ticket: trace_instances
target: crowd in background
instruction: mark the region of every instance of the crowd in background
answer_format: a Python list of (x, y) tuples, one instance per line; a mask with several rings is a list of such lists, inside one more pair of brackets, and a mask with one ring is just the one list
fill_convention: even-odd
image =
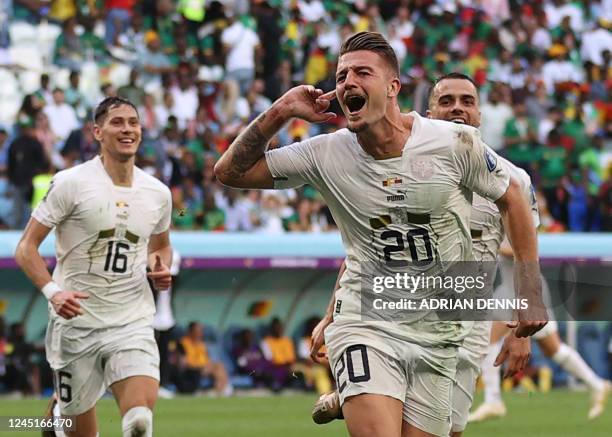
[[(313, 318), (306, 320), (295, 338), (285, 334), (283, 324), (279, 318), (273, 318), (268, 325), (261, 325), (259, 332), (246, 328), (241, 328), (230, 331), (225, 345), (219, 338), (219, 334), (209, 332), (212, 328), (205, 328), (199, 321), (192, 321), (186, 326), (173, 328), (166, 351), (160, 354), (164, 369), (160, 369), (161, 383), (165, 393), (172, 397), (174, 393), (195, 394), (211, 388), (217, 396), (229, 396), (233, 394), (235, 382), (242, 389), (262, 388), (276, 392), (289, 388), (301, 390), (314, 390), (320, 394), (332, 391), (332, 379), (329, 367), (313, 362), (310, 356), (311, 331), (321, 319)], [(52, 389), (52, 372), (44, 357), (44, 345), (26, 341), (25, 325), (20, 322), (12, 323), (9, 328), (0, 314), (0, 395), (19, 396), (40, 396)]]
[[(215, 181), (213, 164), (242, 129), (284, 92), (296, 84), (313, 84), (327, 91), (334, 88), (337, 57), (342, 40), (354, 32), (369, 30), (383, 32), (397, 53), (402, 73), (401, 109), (425, 114), (430, 86), (435, 77), (454, 71), (469, 74), (480, 87), (483, 136), (489, 146), (529, 172), (537, 189), (543, 231), (612, 231), (612, 105), (611, 100), (612, 0), (478, 0), (352, 0), (340, 2), (329, 0), (140, 0), (3, 0), (0, 15), (0, 227), (22, 229), (32, 208), (44, 195), (53, 173), (92, 158), (99, 150), (92, 134), (91, 110), (102, 97), (116, 94), (130, 99), (138, 107), (144, 132), (137, 165), (164, 181), (173, 190), (173, 228), (215, 231), (249, 231), (275, 233), (294, 231), (322, 232), (335, 229), (334, 220), (318, 192), (311, 187), (281, 191), (228, 190)], [(345, 121), (336, 102), (332, 109), (341, 116), (324, 125), (310, 125), (298, 120), (290, 122), (271, 143), (272, 148), (344, 127)], [(48, 47), (36, 40), (51, 35)]]

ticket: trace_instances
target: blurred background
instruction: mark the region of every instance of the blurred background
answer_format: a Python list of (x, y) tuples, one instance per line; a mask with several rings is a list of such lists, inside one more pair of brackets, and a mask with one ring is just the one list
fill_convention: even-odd
[[(342, 41), (356, 31), (371, 30), (384, 33), (397, 53), (401, 68), (402, 91), (399, 100), (402, 110), (425, 114), (430, 83), (444, 73), (459, 72), (472, 76), (480, 90), (483, 139), (500, 154), (527, 170), (534, 182), (541, 215), (541, 249), (543, 261), (553, 267), (567, 260), (578, 265), (578, 276), (594, 266), (608, 272), (612, 253), (612, 31), (612, 1), (432, 0), (345, 1), (317, 0), (3, 0), (0, 4), (0, 230), (0, 299), (0, 392), (14, 396), (50, 394), (51, 382), (42, 347), (47, 309), (43, 298), (16, 267), (11, 254), (31, 211), (44, 196), (54, 173), (91, 159), (99, 150), (92, 134), (91, 111), (104, 96), (121, 95), (138, 106), (144, 133), (137, 164), (169, 186), (173, 194), (172, 240), (181, 260), (174, 267), (176, 282), (172, 293), (157, 297), (160, 310), (156, 320), (162, 353), (162, 384), (168, 395), (209, 391), (224, 396), (241, 389), (277, 392), (287, 389), (321, 392), (331, 389), (330, 373), (309, 361), (307, 354), (309, 332), (325, 310), (343, 254), (333, 218), (318, 192), (311, 187), (280, 191), (228, 190), (214, 179), (213, 164), (243, 128), (291, 86), (307, 82), (328, 91), (334, 89), (337, 55)], [(594, 323), (560, 323), (561, 332), (601, 377), (611, 378), (610, 322)], [(337, 105), (333, 122), (315, 126), (299, 120), (290, 122), (271, 143), (276, 147), (344, 127), (345, 121)], [(539, 367), (552, 368), (553, 384), (567, 385), (568, 377), (536, 351), (533, 363), (536, 384)], [(41, 250), (53, 266), (52, 236)]]

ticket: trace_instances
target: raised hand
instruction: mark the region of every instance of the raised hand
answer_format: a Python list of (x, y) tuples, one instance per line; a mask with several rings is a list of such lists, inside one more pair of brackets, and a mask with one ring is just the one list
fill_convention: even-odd
[(169, 268), (162, 263), (160, 255), (156, 255), (156, 261), (152, 271), (146, 275), (152, 280), (154, 285), (157, 290), (166, 290), (171, 286), (172, 278)]
[(279, 100), (288, 110), (287, 117), (296, 117), (310, 122), (317, 123), (328, 121), (337, 115), (332, 112), (327, 112), (331, 101), (336, 98), (336, 91), (334, 90), (325, 93), (320, 89), (318, 89), (311, 85), (302, 85), (293, 88), (286, 92)]
[(62, 291), (55, 294), (51, 297), (50, 302), (55, 312), (60, 316), (68, 320), (80, 315), (85, 314), (79, 302), (80, 299), (87, 299), (89, 295), (83, 292)]

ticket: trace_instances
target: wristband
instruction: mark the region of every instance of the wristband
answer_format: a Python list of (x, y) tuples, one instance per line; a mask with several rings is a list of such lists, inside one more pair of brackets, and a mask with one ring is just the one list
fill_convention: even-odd
[(49, 300), (56, 294), (62, 291), (61, 287), (56, 283), (54, 281), (50, 281), (44, 286), (43, 286), (41, 290), (45, 297)]

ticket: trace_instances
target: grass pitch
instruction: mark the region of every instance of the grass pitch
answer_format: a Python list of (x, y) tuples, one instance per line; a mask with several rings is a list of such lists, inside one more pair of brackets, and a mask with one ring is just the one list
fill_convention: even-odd
[[(159, 400), (155, 410), (155, 436), (188, 437), (265, 437), (348, 436), (343, 420), (326, 425), (315, 425), (310, 418), (311, 407), (317, 396), (311, 395), (280, 396), (265, 397), (238, 397), (225, 399), (181, 397), (171, 400)], [(555, 437), (564, 436), (579, 437), (612, 436), (612, 403), (599, 419), (590, 422), (586, 419), (589, 403), (589, 394), (557, 390), (547, 394), (504, 394), (508, 412), (506, 418), (479, 424), (470, 424), (464, 435), (468, 437)], [(101, 437), (121, 437), (119, 414), (113, 399), (102, 399), (97, 408)], [(16, 400), (0, 399), (0, 416), (30, 416), (41, 415), (46, 405), (46, 400)], [(33, 432), (0, 432), (0, 436), (13, 435), (20, 437), (41, 435)]]

